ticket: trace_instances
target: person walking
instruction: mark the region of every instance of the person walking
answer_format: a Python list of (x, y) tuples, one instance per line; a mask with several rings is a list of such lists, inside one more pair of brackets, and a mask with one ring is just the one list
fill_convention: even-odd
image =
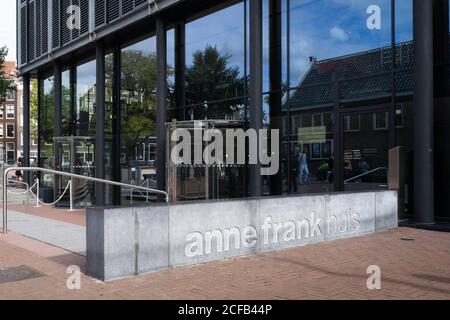
[(309, 172), (308, 163), (307, 148), (305, 147), (301, 153), (300, 152), (298, 161), (299, 167), (299, 180), (300, 184), (308, 184), (309, 182)]
[[(17, 170), (15, 173), (17, 183), (18, 182), (19, 182), (23, 180), (22, 177), (22, 172), (21, 170)], [(22, 158), (19, 158), (17, 162), (17, 166), (20, 167), (24, 166), (23, 165), (23, 162)]]

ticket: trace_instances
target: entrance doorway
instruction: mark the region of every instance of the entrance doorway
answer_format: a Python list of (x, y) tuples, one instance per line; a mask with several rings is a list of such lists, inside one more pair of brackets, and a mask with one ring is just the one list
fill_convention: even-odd
[[(69, 137), (55, 137), (55, 155), (59, 155), (60, 161), (59, 170), (69, 173), (90, 177), (95, 177), (95, 139), (90, 137), (67, 136)], [(81, 207), (89, 206), (95, 203), (94, 194), (94, 183), (78, 179), (73, 179), (73, 192), (74, 206)], [(66, 177), (55, 177), (56, 193), (57, 199), (64, 192), (70, 179)], [(69, 206), (69, 196), (67, 193), (63, 199), (57, 206)]]

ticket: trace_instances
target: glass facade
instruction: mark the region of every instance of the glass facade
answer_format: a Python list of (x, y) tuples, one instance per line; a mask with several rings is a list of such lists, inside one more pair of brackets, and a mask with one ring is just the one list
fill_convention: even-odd
[[(156, 184), (156, 124), (156, 37), (151, 37), (121, 50), (121, 119), (120, 123), (121, 147), (120, 159), (121, 175), (121, 182), (128, 184), (145, 186), (155, 188)], [(145, 202), (149, 200), (148, 194), (122, 188), (122, 203), (131, 203), (139, 201)]]
[[(413, 0), (262, 0), (263, 65), (260, 71), (263, 85), (262, 99), (263, 127), (280, 131), (280, 169), (277, 175), (262, 177), (264, 196), (383, 189), (387, 189), (388, 151), (397, 146), (413, 147), (414, 54), (413, 31)], [(155, 31), (151, 26), (147, 33), (126, 40), (127, 45), (107, 46), (105, 81), (105, 178), (129, 184), (157, 187), (157, 176), (168, 176), (168, 188), (176, 188), (175, 200), (233, 198), (248, 196), (248, 167), (226, 167), (217, 162), (213, 167), (203, 166), (157, 170), (157, 149), (167, 147), (156, 144), (158, 121), (169, 123), (167, 132), (177, 127), (192, 128), (194, 121), (203, 121), (204, 125), (220, 128), (248, 128), (251, 115), (249, 96), (250, 76), (250, 1), (223, 1), (220, 6), (202, 11), (192, 12), (167, 22), (167, 119), (157, 119), (157, 84), (158, 62)], [(63, 164), (73, 161), (81, 174), (94, 175), (96, 163), (95, 154), (96, 116), (96, 66), (94, 60), (80, 65), (72, 65), (62, 76), (62, 137), (77, 137), (76, 160), (63, 151)], [(449, 57), (449, 2), (438, 0), (437, 25), (443, 26), (437, 34), (437, 82), (441, 87), (436, 90), (437, 111), (439, 119), (448, 119)], [(40, 164), (52, 168), (53, 152), (52, 148), (54, 104), (52, 78), (41, 81), (40, 142)], [(136, 191), (121, 189), (121, 204), (155, 200)], [(444, 163), (450, 154), (445, 146), (439, 146), (437, 162)], [(438, 122), (437, 134), (440, 139), (446, 138), (448, 122)], [(113, 188), (107, 190), (107, 203), (113, 203)], [(88, 186), (88, 194), (92, 194), (93, 186)]]
[(185, 55), (185, 90), (186, 118), (191, 120), (212, 119), (219, 119), (238, 120), (243, 118), (245, 113), (246, 61), (245, 3), (242, 2), (189, 22), (185, 25)]
[[(389, 128), (390, 120), (396, 112), (400, 118), (405, 110), (400, 104), (394, 112), (394, 93), (402, 97), (402, 102), (412, 98), (412, 1), (396, 1), (397, 5), (388, 0), (372, 1), (287, 0), (265, 0), (264, 5), (264, 36), (265, 66), (264, 71), (266, 98), (270, 101), (264, 106), (270, 116), (271, 128), (279, 128), (283, 138), (281, 159), (282, 177), (269, 193), (310, 193), (379, 188), (387, 188), (388, 150), (395, 145), (392, 138), (395, 128)], [(397, 21), (392, 15), (393, 7), (402, 14)], [(395, 20), (395, 32), (391, 29)]]
[[(39, 97), (40, 101), (39, 104), (39, 156), (38, 163), (40, 167), (51, 169), (54, 168), (54, 118), (55, 113), (54, 104), (55, 99), (54, 84), (54, 80), (53, 76), (39, 81)], [(42, 175), (41, 180), (41, 185), (45, 187), (54, 187), (54, 176), (50, 175)]]

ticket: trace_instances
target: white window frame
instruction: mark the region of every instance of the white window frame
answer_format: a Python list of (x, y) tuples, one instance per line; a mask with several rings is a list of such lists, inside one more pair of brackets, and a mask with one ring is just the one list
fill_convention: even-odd
[[(13, 105), (7, 104), (5, 110), (6, 108), (6, 119), (15, 119), (15, 106)], [(11, 107), (13, 112), (11, 113), (12, 115), (12, 117), (9, 116), (10, 114), (8, 110), (10, 109)]]
[[(373, 115), (373, 130), (376, 131), (384, 131), (388, 130), (389, 126), (389, 113), (387, 112), (374, 112)], [(377, 116), (380, 114), (384, 114), (386, 118), (385, 119), (385, 126), (383, 127), (378, 127), (377, 124)]]
[(361, 130), (361, 117), (359, 113), (358, 115), (354, 115), (352, 116), (357, 116), (358, 120), (358, 129), (351, 129), (351, 121), (348, 122), (348, 126), (346, 125), (345, 118), (347, 118), (347, 117), (351, 120), (352, 115), (348, 115), (344, 116), (344, 132), (360, 132)]

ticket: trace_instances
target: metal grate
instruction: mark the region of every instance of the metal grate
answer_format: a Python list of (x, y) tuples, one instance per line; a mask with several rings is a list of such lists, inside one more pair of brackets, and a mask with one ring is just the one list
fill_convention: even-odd
[(104, 0), (95, 0), (95, 26), (97, 27), (103, 25), (106, 21), (106, 13), (105, 15), (106, 8), (106, 4)]
[(56, 48), (60, 46), (60, 27), (59, 29), (60, 21), (60, 0), (53, 0), (52, 5), (52, 48)]
[(29, 3), (28, 8), (28, 26), (27, 30), (28, 40), (28, 61), (31, 61), (35, 59), (35, 13), (34, 6), (35, 8), (35, 3), (34, 1)]
[(35, 23), (36, 30), (35, 35), (35, 42), (36, 40), (35, 49), (35, 56), (36, 58), (41, 56), (41, 40), (42, 32), (41, 28), (42, 24), (41, 7), (41, 0), (35, 0), (35, 12), (36, 16)]
[(21, 37), (20, 41), (21, 45), (21, 63), (23, 64), (27, 62), (27, 8), (28, 7), (24, 6), (21, 9), (20, 24), (21, 28), (20, 33)]
[(134, 0), (123, 0), (122, 3), (122, 14), (128, 13), (134, 9)]
[[(20, 36), (20, 65), (23, 65), (49, 52), (49, 43), (52, 49), (56, 49), (69, 43), (86, 34), (90, 31), (90, 18), (91, 0), (50, 0), (50, 7), (48, 0), (20, 0), (19, 34)], [(93, 24), (96, 28), (119, 19), (122, 16), (131, 12), (138, 7), (144, 7), (148, 0), (93, 0)], [(81, 20), (80, 29), (69, 30), (66, 25), (66, 21), (69, 16), (66, 9), (71, 5), (75, 5), (80, 7), (81, 15)], [(51, 41), (49, 33), (49, 17), (51, 20)]]
[[(67, 19), (60, 19), (62, 20), (61, 27), (61, 41), (62, 45), (67, 44), (71, 39), (71, 32), (64, 23), (64, 21)], [(62, 0), (61, 3), (61, 17), (66, 17), (67, 13), (67, 8), (71, 5), (71, 1), (69, 0)]]
[(107, 21), (110, 22), (116, 19), (120, 16), (120, 1), (118, 0), (111, 0), (107, 1)]
[(83, 34), (87, 33), (89, 30), (89, 0), (80, 0), (81, 18), (81, 28), (80, 33)]
[(41, 54), (44, 54), (48, 52), (48, 1), (46, 0), (42, 0), (41, 9)]
[[(77, 39), (80, 35), (80, 30), (75, 28), (76, 29), (73, 29), (71, 33), (72, 35), (71, 40)], [(71, 3), (73, 5), (80, 7), (80, 0), (72, 0)], [(81, 15), (80, 18), (81, 20)]]

